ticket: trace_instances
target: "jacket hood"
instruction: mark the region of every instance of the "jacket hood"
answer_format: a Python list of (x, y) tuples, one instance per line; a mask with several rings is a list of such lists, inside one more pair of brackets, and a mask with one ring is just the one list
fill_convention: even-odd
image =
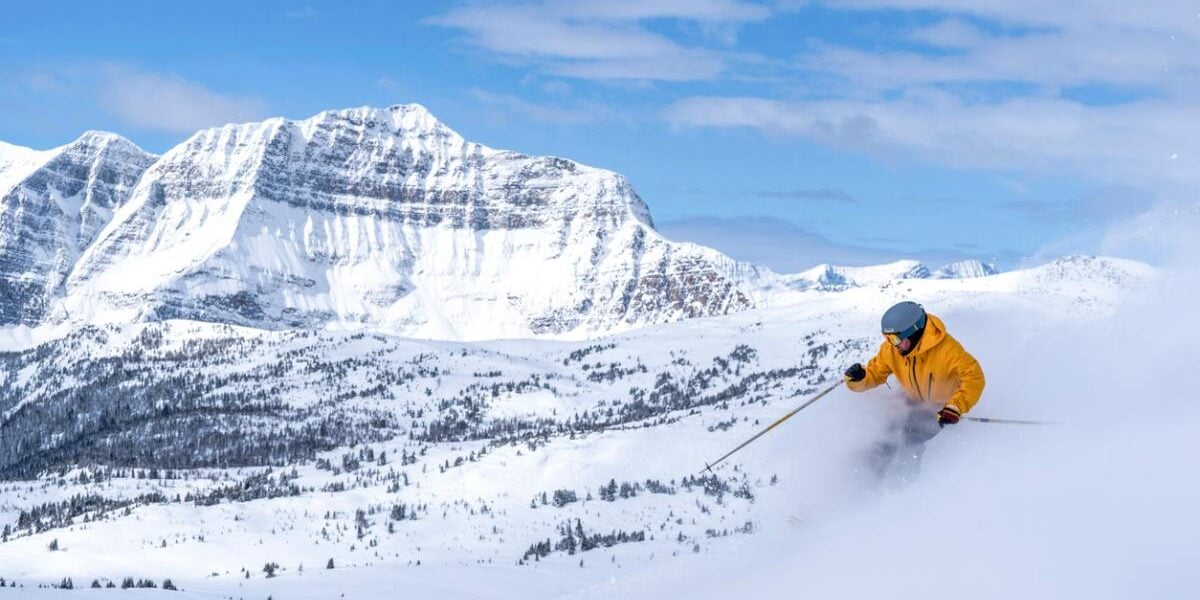
[(946, 329), (944, 324), (939, 317), (927, 312), (927, 321), (925, 329), (921, 339), (918, 344), (907, 356), (917, 356), (922, 354), (939, 344), (946, 338)]

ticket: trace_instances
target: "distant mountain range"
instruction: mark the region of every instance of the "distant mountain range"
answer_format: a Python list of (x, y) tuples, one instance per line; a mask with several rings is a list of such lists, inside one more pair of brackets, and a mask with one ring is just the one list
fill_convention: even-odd
[(872, 286), (881, 285), (891, 281), (907, 279), (962, 279), (991, 276), (1001, 272), (993, 265), (974, 260), (966, 260), (954, 262), (932, 271), (924, 264), (911, 260), (902, 260), (896, 262), (882, 265), (865, 267), (847, 267), (823, 264), (797, 274), (782, 277), (793, 286), (802, 289), (818, 289), (826, 291), (837, 291), (851, 287)]
[(912, 261), (858, 268), (824, 265), (795, 275), (780, 275), (699, 245), (668, 241), (654, 229), (648, 208), (623, 176), (561, 158), (528, 156), (468, 142), (417, 104), (327, 111), (301, 121), (281, 119), (202, 130), (160, 157), (148, 153), (116, 134), (89, 132), (67, 146), (42, 152), (0, 143), (0, 325), (139, 322), (185, 319), (276, 329), (327, 327), (378, 330), (414, 337), (467, 340), (524, 337), (588, 338), (642, 326), (792, 302), (798, 293), (879, 285), (895, 279), (964, 278), (995, 275), (996, 268), (973, 260), (933, 269)]

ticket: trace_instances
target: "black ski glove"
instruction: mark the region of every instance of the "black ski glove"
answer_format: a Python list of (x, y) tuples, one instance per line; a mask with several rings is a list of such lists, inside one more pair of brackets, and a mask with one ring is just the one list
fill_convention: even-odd
[(860, 363), (855, 363), (845, 371), (845, 375), (846, 381), (853, 382), (861, 381), (866, 378), (867, 372)]

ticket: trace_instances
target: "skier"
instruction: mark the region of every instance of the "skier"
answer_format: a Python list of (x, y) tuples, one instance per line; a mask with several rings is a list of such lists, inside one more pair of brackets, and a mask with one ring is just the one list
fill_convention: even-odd
[(881, 478), (890, 474), (899, 483), (911, 482), (918, 475), (925, 444), (945, 426), (954, 424), (978, 402), (986, 383), (979, 363), (948, 333), (942, 321), (915, 302), (905, 301), (892, 306), (882, 317), (882, 332), (885, 338), (877, 354), (865, 367), (857, 362), (845, 371), (846, 386), (853, 391), (862, 392), (886, 383), (889, 375), (894, 375), (908, 396), (907, 411), (892, 427), (887, 440), (874, 449), (872, 459), (875, 474)]

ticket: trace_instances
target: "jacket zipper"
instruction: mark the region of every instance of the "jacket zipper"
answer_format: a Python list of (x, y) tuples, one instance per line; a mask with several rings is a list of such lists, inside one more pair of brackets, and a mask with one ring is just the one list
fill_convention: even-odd
[(917, 358), (914, 356), (912, 360), (912, 367), (911, 372), (912, 376), (912, 380), (914, 387), (918, 393), (918, 397), (923, 403), (924, 397), (921, 392), (919, 384), (919, 380), (917, 377)]
[(933, 401), (932, 387), (933, 383), (933, 373), (931, 372), (928, 376), (927, 396)]

